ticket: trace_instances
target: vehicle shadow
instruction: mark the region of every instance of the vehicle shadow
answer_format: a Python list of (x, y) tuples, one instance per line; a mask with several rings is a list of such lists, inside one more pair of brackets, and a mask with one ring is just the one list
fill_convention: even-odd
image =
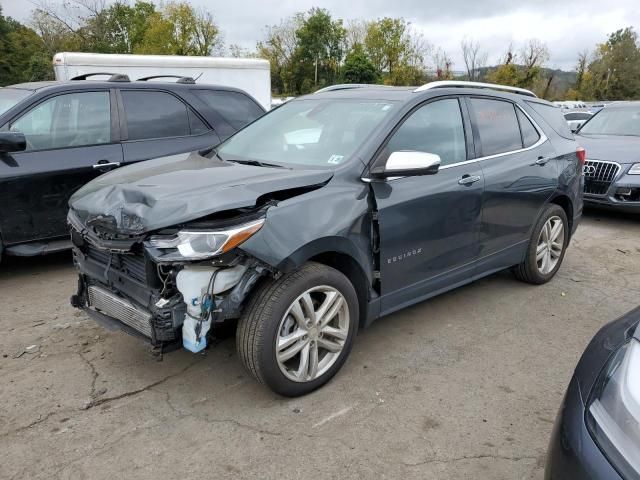
[(3, 256), (0, 265), (0, 280), (4, 280), (10, 278), (14, 279), (19, 277), (30, 276), (46, 273), (65, 270), (71, 271), (73, 268), (72, 255), (70, 251), (65, 251), (56, 253), (31, 257), (23, 257)]
[(583, 210), (583, 218), (592, 220), (598, 222), (605, 221), (612, 226), (617, 227), (622, 227), (630, 225), (637, 225), (640, 221), (640, 215), (612, 210), (588, 206)]

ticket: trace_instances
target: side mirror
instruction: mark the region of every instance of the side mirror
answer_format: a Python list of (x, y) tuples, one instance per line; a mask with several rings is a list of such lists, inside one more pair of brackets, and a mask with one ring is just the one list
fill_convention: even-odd
[(0, 132), (0, 153), (17, 152), (26, 150), (26, 139), (23, 133), (17, 132)]
[(371, 171), (376, 176), (382, 178), (406, 176), (433, 175), (437, 173), (441, 164), (441, 159), (439, 155), (425, 152), (415, 151), (397, 151), (390, 154), (388, 159), (384, 168), (379, 171)]

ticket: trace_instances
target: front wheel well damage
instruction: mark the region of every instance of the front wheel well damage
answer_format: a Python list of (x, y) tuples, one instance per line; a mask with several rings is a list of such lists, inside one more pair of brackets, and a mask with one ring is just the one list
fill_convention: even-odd
[(324, 252), (313, 257), (308, 260), (326, 265), (339, 271), (348, 278), (355, 288), (358, 298), (360, 315), (359, 324), (362, 328), (366, 323), (368, 306), (369, 292), (369, 284), (366, 276), (357, 262), (353, 258), (346, 254), (338, 252)]

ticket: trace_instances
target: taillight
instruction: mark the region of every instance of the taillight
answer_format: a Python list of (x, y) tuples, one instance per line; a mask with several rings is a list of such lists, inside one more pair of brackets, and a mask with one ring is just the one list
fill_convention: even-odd
[(579, 147), (576, 149), (576, 153), (579, 163), (580, 167), (582, 167), (585, 165), (586, 157), (586, 151), (583, 147)]

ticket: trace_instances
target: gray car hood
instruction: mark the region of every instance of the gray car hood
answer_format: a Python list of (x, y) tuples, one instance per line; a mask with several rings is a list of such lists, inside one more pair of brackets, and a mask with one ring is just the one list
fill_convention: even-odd
[(628, 164), (640, 162), (640, 137), (631, 136), (593, 135), (576, 135), (575, 137), (578, 144), (586, 149), (586, 155), (588, 159), (593, 159), (610, 161), (614, 161), (621, 164)]
[(151, 160), (115, 170), (99, 177), (78, 190), (70, 199), (70, 207), (76, 218), (83, 223), (96, 219), (111, 226), (114, 231), (136, 235), (201, 218), (220, 211), (254, 206), (260, 196), (274, 192), (323, 184), (332, 177), (333, 172), (326, 170), (306, 170), (263, 167), (237, 164), (204, 157), (195, 152)]

